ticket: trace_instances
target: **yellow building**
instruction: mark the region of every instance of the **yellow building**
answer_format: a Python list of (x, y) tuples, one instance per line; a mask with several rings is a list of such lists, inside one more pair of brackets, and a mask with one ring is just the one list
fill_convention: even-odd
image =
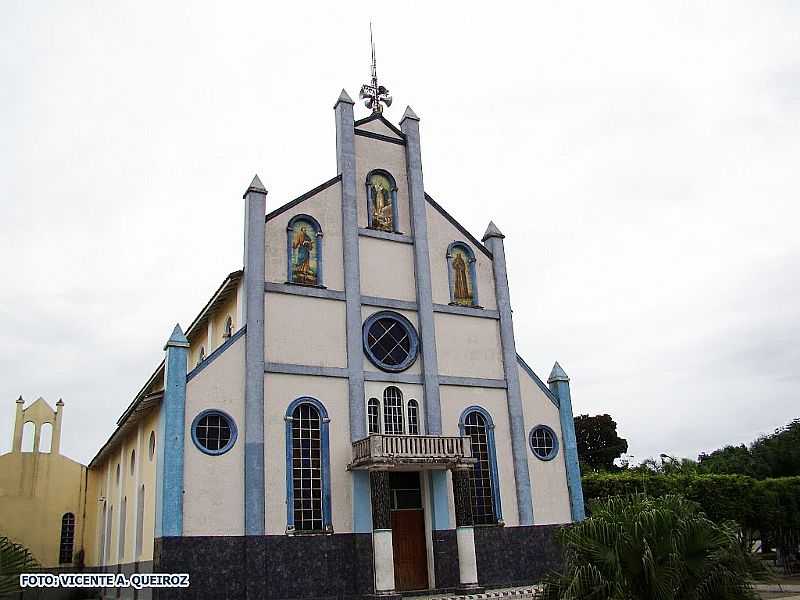
[(61, 427), (64, 403), (58, 400), (55, 412), (41, 397), (24, 409), (23, 398), (16, 400), (16, 414), (11, 452), (0, 456), (0, 534), (26, 546), (41, 565), (50, 567), (81, 562), (80, 550), (83, 546), (85, 526), (84, 509), (86, 505), (87, 470), (85, 466), (60, 454)]

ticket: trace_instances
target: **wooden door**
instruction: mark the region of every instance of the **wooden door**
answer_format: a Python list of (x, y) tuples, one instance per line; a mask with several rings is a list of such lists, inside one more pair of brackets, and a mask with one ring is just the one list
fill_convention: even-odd
[(424, 589), (428, 587), (424, 516), (423, 509), (392, 510), (391, 520), (394, 560), (395, 582), (396, 589), (400, 591)]
[(394, 559), (395, 588), (400, 591), (427, 589), (428, 585), (427, 560), (424, 514), (422, 503), (419, 472), (392, 472), (390, 476), (391, 500), (391, 521)]

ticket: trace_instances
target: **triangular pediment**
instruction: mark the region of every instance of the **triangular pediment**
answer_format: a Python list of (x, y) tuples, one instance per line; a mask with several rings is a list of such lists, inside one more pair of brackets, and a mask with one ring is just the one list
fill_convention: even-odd
[(356, 132), (365, 132), (380, 136), (384, 136), (399, 141), (404, 141), (405, 137), (398, 128), (378, 113), (375, 113), (354, 123)]
[(52, 419), (55, 412), (53, 408), (41, 397), (40, 397), (26, 408), (24, 410), (26, 419), (40, 420), (47, 419)]

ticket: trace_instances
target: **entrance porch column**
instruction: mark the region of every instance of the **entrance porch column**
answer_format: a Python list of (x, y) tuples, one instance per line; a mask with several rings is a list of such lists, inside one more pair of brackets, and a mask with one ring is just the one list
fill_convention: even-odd
[(378, 595), (395, 595), (394, 560), (390, 510), (390, 487), (388, 471), (382, 470), (370, 471), (370, 481), (373, 529), (373, 554), (375, 581), (375, 590)]
[(479, 588), (478, 582), (474, 535), (474, 525), (470, 495), (470, 477), (471, 465), (465, 465), (454, 468), (452, 474), (456, 522), (456, 535), (459, 565), (459, 575), (460, 587), (465, 590), (474, 590)]

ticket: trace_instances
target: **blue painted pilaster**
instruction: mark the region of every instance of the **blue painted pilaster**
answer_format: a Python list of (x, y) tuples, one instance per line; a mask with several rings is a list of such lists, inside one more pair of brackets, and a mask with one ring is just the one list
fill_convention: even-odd
[(582, 521), (585, 517), (585, 510), (576, 438), (571, 400), (569, 378), (560, 365), (556, 361), (548, 379), (548, 385), (551, 391), (559, 400), (559, 412), (562, 435), (562, 442), (567, 476), (567, 480), (571, 506), (571, 513), (573, 521)]
[(265, 292), (265, 209), (267, 191), (256, 174), (244, 195), (245, 205), (244, 281), (246, 330), (245, 339), (245, 412), (244, 435), (245, 441), (244, 454), (244, 531), (246, 535), (263, 535), (265, 531), (264, 399)]
[(506, 393), (509, 419), (519, 521), (520, 525), (532, 525), (534, 521), (532, 499), (532, 492), (527, 460), (527, 447), (518, 370), (512, 315), (503, 240), (504, 236), (491, 221), (482, 240), (492, 251), (496, 301), (500, 319), (499, 320), (504, 372), (507, 388)]
[[(351, 442), (367, 437), (363, 369), (362, 332), (358, 223), (355, 146), (353, 101), (343, 89), (335, 104), (337, 170), (341, 177), (342, 243), (343, 249), (348, 375), (349, 423)], [(353, 497), (353, 515), (354, 531), (358, 533), (371, 532), (371, 504), (368, 472), (352, 471)]]
[[(408, 105), (400, 123), (401, 130), (406, 138), (406, 163), (412, 232), (416, 281), (417, 313), (420, 330), (425, 417), (425, 433), (429, 435), (440, 435), (442, 431), (438, 363), (433, 306), (429, 242), (427, 223), (427, 203), (425, 198), (419, 125), (419, 118)], [(433, 473), (431, 477), (431, 498), (434, 529), (449, 529), (449, 516), (445, 518), (448, 508), (448, 491), (444, 472), (440, 474)]]
[(189, 343), (180, 326), (176, 325), (164, 348), (166, 352), (164, 383), (164, 394), (160, 409), (160, 440), (157, 440), (158, 454), (157, 503), (156, 537), (182, 536), (183, 530), (184, 447), (185, 423), (186, 381)]
[(400, 123), (401, 130), (406, 137), (406, 162), (414, 253), (419, 326), (421, 339), (423, 382), (425, 399), (426, 433), (430, 435), (438, 435), (442, 433), (437, 356), (430, 267), (426, 204), (424, 189), (419, 128), (419, 118), (408, 106)]

